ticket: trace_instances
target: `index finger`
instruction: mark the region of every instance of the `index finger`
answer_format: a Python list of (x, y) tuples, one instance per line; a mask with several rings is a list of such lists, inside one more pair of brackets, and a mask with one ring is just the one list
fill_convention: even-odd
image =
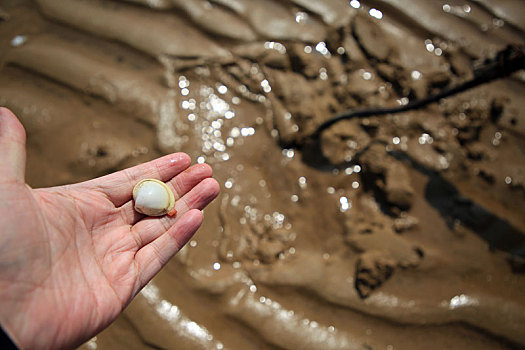
[(115, 207), (119, 207), (131, 199), (133, 188), (139, 180), (147, 178), (153, 178), (164, 182), (168, 181), (181, 172), (187, 169), (191, 163), (191, 159), (186, 153), (174, 153), (136, 166), (101, 177), (78, 184), (78, 186), (87, 187), (92, 190), (97, 190), (105, 194)]

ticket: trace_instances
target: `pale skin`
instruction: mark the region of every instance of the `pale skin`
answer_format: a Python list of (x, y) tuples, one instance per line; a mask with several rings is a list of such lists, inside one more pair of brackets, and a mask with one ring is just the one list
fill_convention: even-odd
[[(7, 108), (0, 108), (0, 234), (0, 322), (3, 328), (20, 348), (59, 349), (77, 347), (113, 322), (133, 298), (187, 242), (201, 225), (203, 218), (201, 210), (219, 194), (219, 185), (212, 177), (212, 169), (206, 164), (190, 165), (191, 161), (188, 155), (181, 153), (171, 154), (141, 165), (82, 183), (49, 188), (33, 189), (25, 184), (25, 130), (16, 117)], [(142, 178), (154, 178), (166, 182), (175, 194), (177, 214), (173, 217), (165, 216), (158, 218), (146, 217), (133, 210), (132, 188)]]

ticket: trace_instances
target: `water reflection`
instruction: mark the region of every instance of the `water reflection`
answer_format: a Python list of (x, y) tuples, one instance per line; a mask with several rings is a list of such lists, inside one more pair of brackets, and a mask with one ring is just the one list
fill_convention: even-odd
[(297, 23), (301, 23), (306, 21), (308, 18), (308, 14), (300, 11), (296, 13), (295, 20)]
[(458, 5), (459, 6), (452, 6), (448, 4), (443, 4), (442, 6), (443, 12), (448, 13), (450, 13), (460, 17), (466, 17), (467, 15), (471, 13), (472, 7), (467, 4), (466, 4), (462, 6)]
[(351, 203), (350, 203), (348, 198), (344, 196), (343, 196), (339, 198), (340, 206), (340, 211), (343, 212), (344, 212), (351, 208)]
[(160, 297), (160, 292), (157, 286), (152, 283), (148, 283), (141, 292), (141, 294), (152, 307), (158, 315), (166, 321), (177, 334), (179, 337), (187, 339), (206, 348), (220, 349), (224, 348), (222, 342), (215, 341), (213, 336), (207, 329), (188, 318), (177, 306), (172, 304), (168, 301)]
[(222, 94), (226, 94), (226, 93), (228, 90), (228, 88), (224, 85), (219, 85), (217, 88), (218, 93)]
[(432, 144), (434, 140), (429, 134), (425, 133), (423, 133), (418, 139), (418, 143), (422, 145), (425, 144)]
[(295, 154), (295, 153), (293, 149), (283, 149), (282, 154), (288, 158), (293, 158)]
[(383, 13), (381, 11), (374, 8), (371, 8), (369, 11), (369, 15), (377, 19), (381, 20), (383, 17)]
[(286, 47), (282, 44), (278, 42), (270, 41), (266, 41), (264, 44), (264, 48), (266, 49), (270, 49), (275, 50), (280, 53), (283, 54), (284, 54), (288, 51), (286, 51)]
[(418, 80), (420, 79), (422, 75), (420, 71), (415, 70), (411, 72), (411, 78), (414, 80)]
[(372, 73), (364, 70), (362, 69), (360, 70), (361, 74), (361, 77), (365, 80), (371, 80), (373, 77)]
[(90, 350), (96, 350), (98, 347), (97, 342), (97, 338), (96, 336), (92, 338), (87, 342), (86, 341), (85, 346)]
[(278, 302), (266, 296), (258, 296), (245, 289), (241, 289), (230, 301), (230, 307), (229, 312), (232, 316), (249, 324), (254, 326), (255, 330), (269, 340), (274, 344), (283, 344), (282, 337), (286, 337), (286, 344), (292, 348), (297, 349), (356, 349), (361, 347), (359, 341), (343, 331), (338, 330), (334, 325), (326, 325), (284, 307)]
[(298, 182), (299, 186), (301, 189), (305, 189), (307, 186), (307, 181), (305, 177), (304, 176), (300, 176), (302, 177), (299, 177)]
[(27, 41), (27, 37), (24, 35), (16, 35), (11, 41), (11, 43), (10, 43), (12, 47), (17, 47), (22, 45)]
[[(228, 131), (224, 132), (228, 121), (234, 119), (236, 115), (230, 104), (223, 98), (229, 91), (228, 87), (222, 84), (217, 84), (215, 89), (209, 86), (204, 85), (199, 88), (198, 102), (195, 98), (188, 96), (192, 93), (189, 88), (190, 82), (186, 77), (181, 75), (179, 78), (179, 88), (181, 88), (181, 94), (185, 97), (191, 97), (181, 101), (181, 105), (182, 109), (190, 111), (187, 116), (187, 120), (194, 123), (194, 131), (199, 135), (202, 142), (201, 149), (203, 154), (198, 160), (211, 162), (216, 161), (227, 161), (231, 158), (228, 149), (236, 144), (242, 145), (244, 141), (238, 137), (242, 137), (254, 136), (256, 131), (254, 127), (233, 127)], [(271, 87), (267, 79), (263, 79), (260, 84), (265, 92), (271, 92)], [(232, 104), (240, 104), (240, 99), (235, 96), (231, 98)], [(263, 123), (262, 118), (259, 124)]]
[(450, 299), (448, 306), (449, 309), (454, 309), (467, 306), (474, 306), (479, 305), (479, 302), (477, 298), (471, 297), (465, 294), (459, 294), (461, 295), (457, 295)]
[[(322, 41), (316, 44), (318, 45), (315, 46), (315, 50), (324, 56), (328, 58), (331, 56), (331, 55), (327, 47), (325, 42)], [(305, 51), (306, 53), (306, 50)]]

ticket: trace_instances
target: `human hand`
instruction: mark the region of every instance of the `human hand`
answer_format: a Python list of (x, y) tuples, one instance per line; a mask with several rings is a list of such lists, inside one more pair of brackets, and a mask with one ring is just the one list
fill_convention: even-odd
[[(21, 348), (70, 348), (79, 345), (109, 325), (135, 296), (183, 246), (201, 225), (203, 218), (201, 210), (218, 195), (219, 185), (212, 177), (212, 168), (204, 164), (190, 166), (190, 157), (183, 153), (172, 154), (135, 167), (82, 183), (43, 189), (32, 189), (25, 184), (25, 131), (14, 115), (8, 109), (0, 108), (0, 234), (0, 324)], [(155, 178), (167, 183), (175, 194), (177, 214), (173, 217), (146, 217), (133, 209), (132, 188), (142, 178)]]

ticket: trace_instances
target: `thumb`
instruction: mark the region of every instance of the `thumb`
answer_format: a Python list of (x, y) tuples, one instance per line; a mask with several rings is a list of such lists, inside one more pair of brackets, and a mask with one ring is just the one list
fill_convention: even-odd
[(25, 149), (26, 135), (24, 128), (17, 118), (9, 109), (0, 106), (0, 182), (5, 181), (19, 181), (23, 183), (25, 182), (25, 169), (26, 153)]

